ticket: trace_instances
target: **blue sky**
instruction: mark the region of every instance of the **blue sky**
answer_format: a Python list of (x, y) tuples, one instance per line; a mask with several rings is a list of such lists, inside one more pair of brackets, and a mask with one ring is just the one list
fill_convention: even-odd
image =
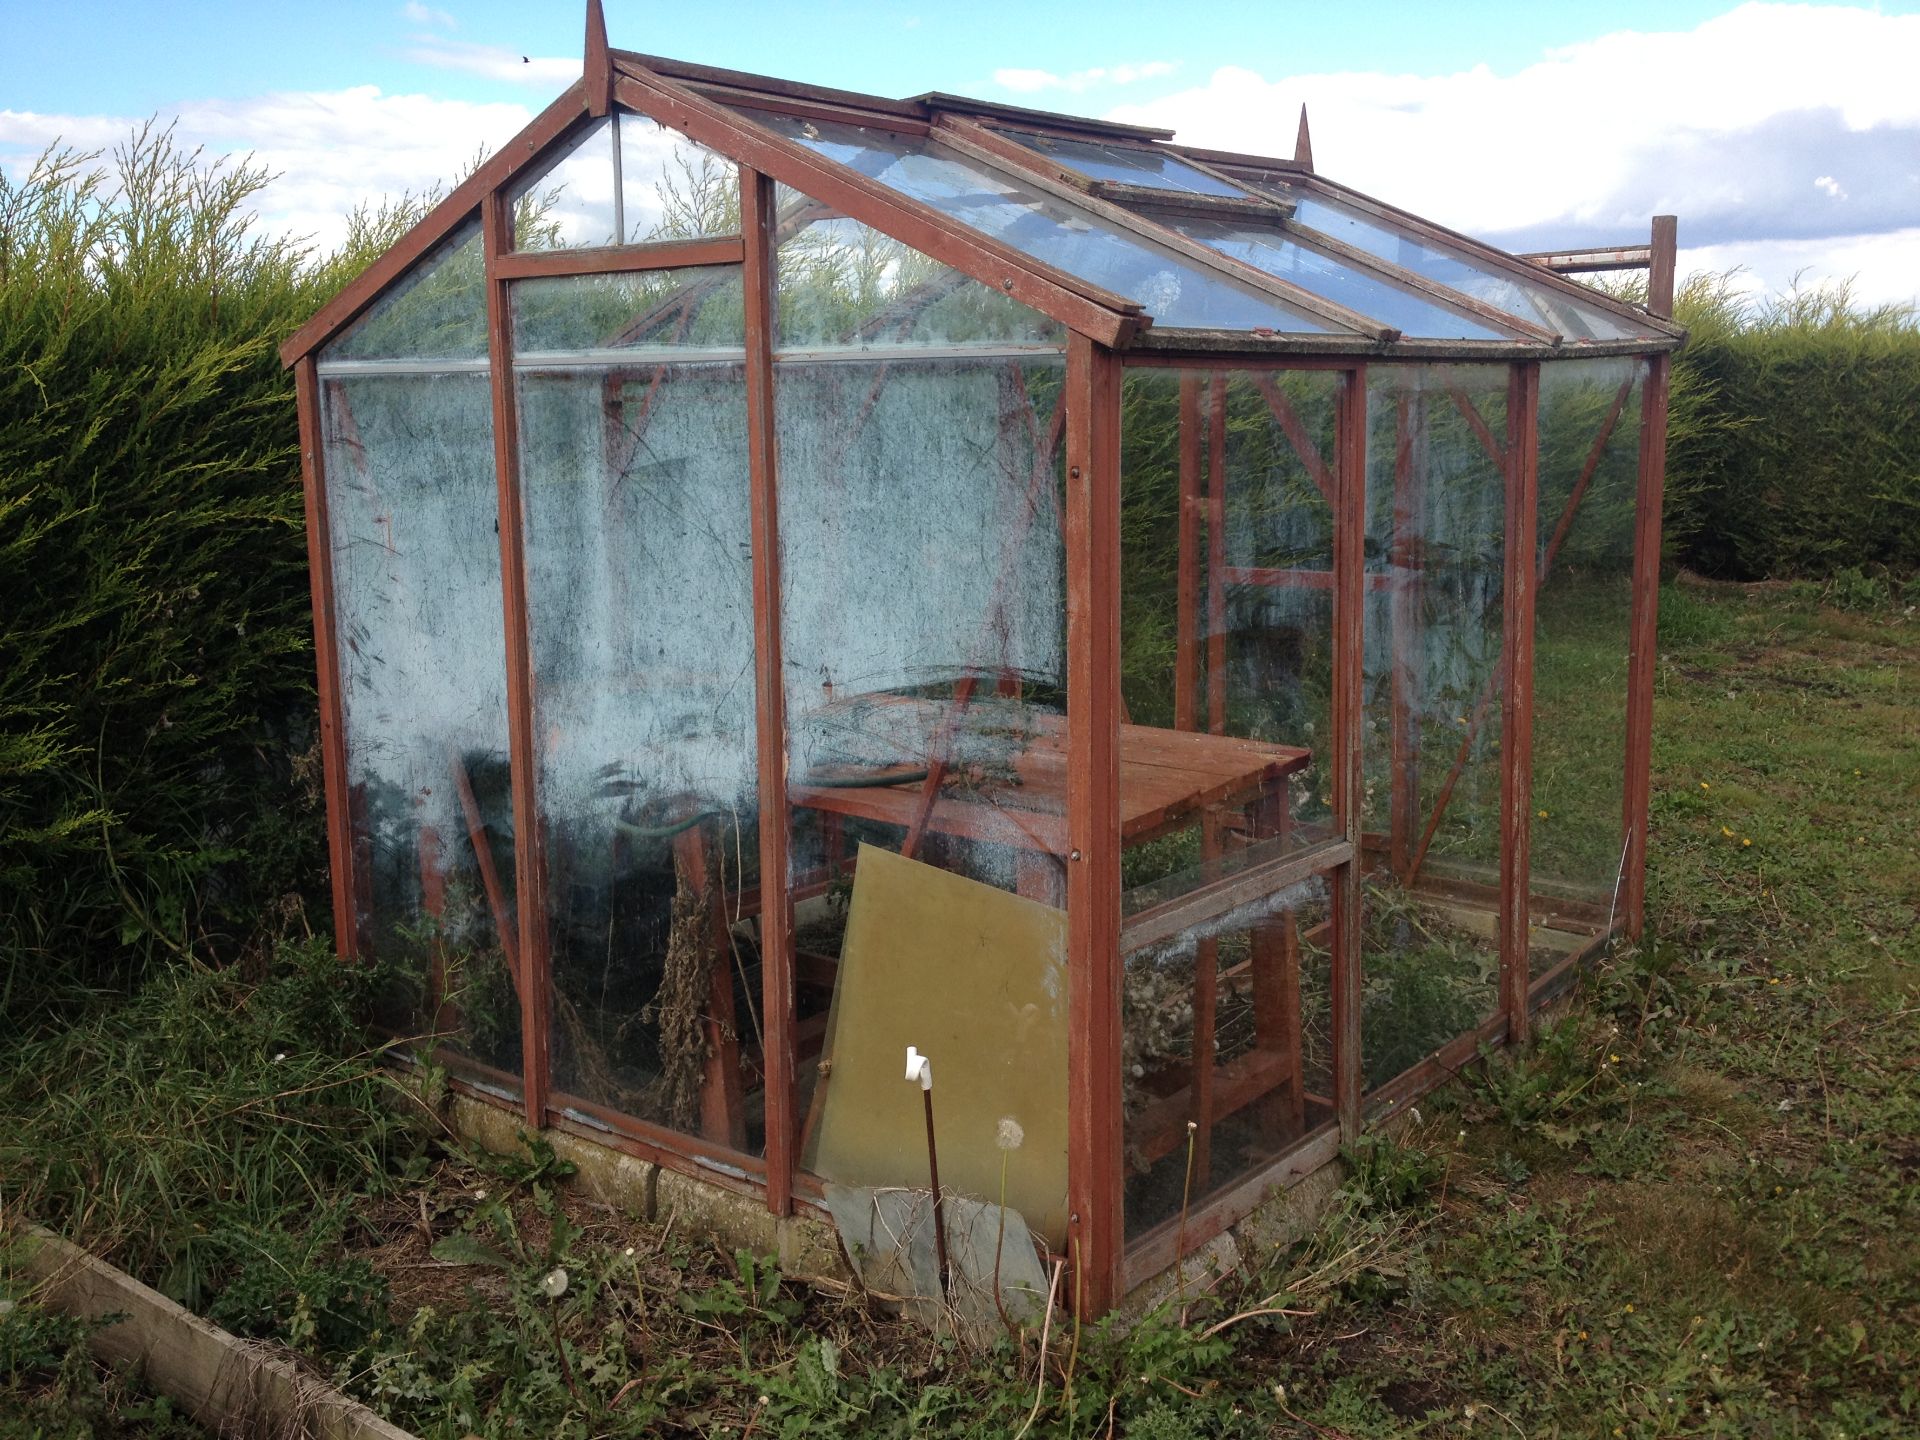
[[(1172, 125), (1191, 142), (1286, 151), (1300, 102), (1311, 105), (1319, 166), (1332, 176), (1513, 248), (1634, 239), (1655, 209), (1681, 215), (1684, 262), (1715, 270), (1743, 264), (1754, 287), (1854, 276), (1866, 299), (1915, 299), (1920, 278), (1920, 2), (1856, 6), (1615, 1), (1604, 6), (1530, 3), (1218, 4), (1203, 12), (1162, 3), (898, 5), (832, 0), (806, 5), (605, 3), (614, 45), (896, 96), (930, 89)], [(336, 0), (332, 3), (52, 3), (0, 0), (0, 167), (13, 174), (55, 135), (86, 148), (108, 148), (134, 121), (158, 113), (212, 153), (250, 151), (280, 177), (259, 202), (262, 224), (330, 242), (354, 202), (425, 185), (506, 138), (579, 68), (583, 4), (468, 0)]]

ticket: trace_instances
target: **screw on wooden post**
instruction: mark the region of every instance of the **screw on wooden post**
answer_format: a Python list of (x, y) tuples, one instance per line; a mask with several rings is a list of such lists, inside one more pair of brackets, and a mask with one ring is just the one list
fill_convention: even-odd
[(932, 1095), (932, 1076), (930, 1060), (910, 1045), (907, 1049), (905, 1078), (910, 1082), (918, 1082), (922, 1092), (925, 1117), (938, 1278), (942, 1299), (946, 1294), (949, 1276), (949, 1269), (944, 1227), (941, 1188), (939, 1183)]

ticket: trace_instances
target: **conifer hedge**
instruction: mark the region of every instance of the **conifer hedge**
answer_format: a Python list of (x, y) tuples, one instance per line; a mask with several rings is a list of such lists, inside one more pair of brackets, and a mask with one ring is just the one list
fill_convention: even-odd
[(300, 924), (301, 900), (325, 882), (314, 775), (310, 626), (293, 391), (274, 349), (357, 262), (353, 253), (320, 264), (297, 245), (252, 234), (245, 203), (268, 179), (260, 170), (207, 163), (149, 127), (109, 159), (51, 149), (19, 180), (0, 175), (0, 1032), (66, 985), (122, 982), (160, 953), (233, 958), (274, 928)]
[(1800, 292), (1756, 303), (1740, 297), (1729, 274), (1694, 276), (1678, 298), (1675, 317), (1690, 328), (1689, 344), (1674, 363), (1667, 536), (1669, 557), (1700, 573), (1738, 580), (1799, 577), (1823, 579), (1847, 568), (1907, 577), (1920, 573), (1920, 326), (1911, 307), (1856, 305), (1845, 288)]

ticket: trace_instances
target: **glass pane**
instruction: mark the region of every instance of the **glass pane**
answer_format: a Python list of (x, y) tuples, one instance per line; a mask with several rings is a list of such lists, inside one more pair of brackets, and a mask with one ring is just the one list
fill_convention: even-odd
[(514, 184), (515, 246), (523, 251), (688, 239), (739, 233), (738, 166), (649, 118), (621, 112), (617, 132), (611, 117), (601, 117), (582, 128), (552, 163)]
[[(757, 877), (754, 652), (744, 370), (740, 363), (677, 359), (670, 352), (639, 362), (517, 369), (529, 619), (535, 682), (538, 808), (547, 848), (552, 964), (552, 1062), (555, 1087), (574, 1099), (753, 1154), (763, 1148), (759, 961), (752, 933)], [(578, 287), (582, 308), (597, 302), (594, 284), (571, 279), (515, 285), (515, 309), (534, 284)]]
[(1010, 175), (990, 169), (931, 140), (833, 122), (754, 114), (747, 118), (797, 140), (817, 152), (1046, 263), (1141, 304), (1161, 327), (1246, 329), (1265, 328), (1285, 333), (1327, 333), (1331, 327), (1259, 294), (1212, 275)]
[(917, 361), (783, 361), (776, 366), (784, 662), (793, 814), (792, 879), (797, 901), (802, 1163), (841, 1184), (925, 1188), (927, 1156), (918, 1096), (899, 1078), (906, 1045), (929, 1054), (942, 1083), (941, 1180), (952, 1190), (997, 1202), (1005, 1164), (1007, 1202), (1057, 1247), (1065, 1241), (1066, 1006), (1064, 910), (1065, 608), (1059, 355), (948, 356)]
[(1536, 972), (1609, 925), (1617, 906), (1624, 854), (1623, 805), (1626, 764), (1627, 686), (1643, 361), (1589, 360), (1551, 363), (1542, 368), (1537, 533), (1539, 561), (1535, 640), (1531, 860), (1534, 930), (1531, 949)]
[(1171, 154), (1155, 150), (1018, 131), (1007, 131), (1008, 138), (1081, 172), (1089, 178), (1171, 191), (1245, 199), (1246, 192), (1199, 170)]
[(323, 369), (341, 361), (467, 359), (484, 362), (487, 352), (484, 263), (477, 219), (458, 228), (383, 292), (380, 298), (322, 351), (317, 360)]
[(1498, 1011), (1497, 907), (1500, 851), (1501, 727), (1506, 475), (1487, 442), (1505, 446), (1507, 366), (1470, 367), (1374, 367), (1369, 376), (1368, 575), (1364, 737), (1365, 789), (1363, 824), (1374, 849), (1363, 895), (1363, 1066), (1367, 1087), (1377, 1086)]
[(738, 266), (711, 266), (572, 277), (544, 277), (514, 283), (514, 350), (517, 363), (634, 363), (637, 352), (653, 352), (682, 363), (699, 357), (737, 359), (744, 356), (744, 317), (741, 270)]
[[(1129, 1234), (1157, 1221), (1170, 1182), (1176, 1207), (1186, 1172), (1163, 1141), (1184, 1155), (1187, 1120), (1199, 1124), (1199, 1191), (1238, 1179), (1324, 1118), (1303, 1096), (1295, 1069), (1301, 1055), (1302, 907), (1318, 907), (1305, 928), (1322, 924), (1325, 881), (1300, 878), (1301, 851), (1334, 837), (1327, 771), (1316, 755), (1331, 740), (1333, 559), (1336, 411), (1343, 378), (1336, 373), (1133, 368), (1123, 385), (1121, 821), (1127, 1051), (1128, 1116), (1148, 1128), (1130, 1138)], [(1223, 1028), (1210, 1072), (1200, 1070), (1214, 995), (1251, 1006), (1245, 1035)], [(1259, 1142), (1225, 1129), (1243, 1111), (1265, 1116)], [(1218, 1126), (1224, 1139), (1216, 1152), (1206, 1137)], [(1324, 958), (1325, 929), (1314, 932)]]
[(544, 169), (516, 181), (510, 193), (514, 208), (515, 249), (532, 250), (618, 244), (621, 232), (616, 209), (616, 174), (612, 128), (604, 116), (588, 125)]
[(679, 132), (644, 116), (622, 111), (619, 116), (619, 138), (626, 241), (634, 244), (738, 234), (740, 229), (739, 166), (692, 141)]
[(1278, 226), (1168, 215), (1160, 221), (1217, 250), (1403, 332), (1409, 338), (1512, 339), (1510, 335), (1449, 310), (1420, 295), (1338, 259), (1303, 246)]
[(1268, 181), (1257, 187), (1296, 203), (1293, 221), (1573, 340), (1605, 340), (1651, 336), (1656, 333), (1560, 291), (1479, 262), (1451, 246), (1420, 239), (1367, 212), (1303, 187)]
[(1177, 1226), (1180, 1213), (1280, 1157), (1334, 1119), (1329, 926), (1330, 879), (1318, 874), (1209, 925), (1123, 956), (1121, 1091), (1124, 1111), (1125, 1233), (1130, 1242), (1158, 1225)]
[(361, 950), (393, 962), (397, 979), (381, 1005), (383, 1023), (401, 1034), (437, 1033), (467, 1078), (515, 1092), (521, 1064), (520, 1002), (515, 982), (514, 852), (499, 547), (489, 380), (481, 374), (324, 375), (320, 389), (353, 860), (355, 918)]
[(778, 345), (784, 350), (846, 348), (893, 351), (901, 361), (943, 347), (1029, 347), (1057, 351), (1064, 343), (1066, 329), (997, 290), (975, 281), (870, 228), (783, 187), (778, 192)]

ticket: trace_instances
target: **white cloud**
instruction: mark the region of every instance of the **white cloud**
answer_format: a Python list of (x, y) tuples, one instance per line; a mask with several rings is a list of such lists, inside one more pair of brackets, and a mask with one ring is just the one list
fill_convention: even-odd
[(562, 88), (581, 76), (581, 63), (578, 58), (528, 56), (501, 46), (424, 35), (413, 37), (413, 44), (403, 52), (406, 59), (437, 68), (457, 70), (497, 81), (530, 85), (551, 91)]
[(1004, 68), (993, 71), (993, 81), (1002, 88), (1024, 94), (1058, 90), (1078, 94), (1102, 85), (1126, 85), (1172, 73), (1176, 67), (1170, 61), (1150, 61), (1137, 64), (1122, 64), (1110, 67), (1096, 67), (1063, 75), (1040, 69)]
[[(450, 182), (470, 165), (478, 151), (495, 151), (531, 119), (531, 111), (517, 104), (452, 101), (417, 95), (387, 95), (371, 85), (330, 92), (285, 92), (247, 99), (188, 102), (161, 118), (176, 121), (176, 140), (185, 147), (203, 145), (209, 154), (246, 153), (278, 178), (256, 197), (252, 208), (267, 231), (310, 237), (324, 249), (344, 238), (346, 215), (360, 203)], [(138, 117), (61, 115), (0, 110), (0, 166), (17, 175), (48, 143), (58, 140), (76, 149), (112, 151), (142, 122)]]
[(1803, 289), (1848, 285), (1855, 300), (1866, 305), (1913, 304), (1920, 296), (1920, 226), (1878, 234), (1829, 237), (1812, 240), (1762, 240), (1681, 249), (1680, 272), (1740, 270), (1735, 286), (1755, 295), (1780, 295), (1796, 285)]
[(1890, 16), (1859, 8), (1752, 3), (1680, 32), (1623, 31), (1548, 52), (1539, 62), (1507, 75), (1483, 66), (1436, 77), (1359, 71), (1266, 77), (1241, 67), (1217, 68), (1206, 82), (1155, 100), (1112, 108), (1110, 118), (1171, 126), (1189, 143), (1290, 156), (1299, 105), (1310, 107), (1317, 166), (1334, 178), (1445, 223), (1519, 250), (1624, 239), (1643, 234), (1651, 213), (1676, 212), (1696, 255), (1751, 256), (1757, 273), (1791, 250), (1822, 273), (1847, 274), (1846, 259), (1863, 261), (1862, 287), (1911, 296), (1920, 283), (1915, 267), (1877, 279), (1878, 267), (1911, 252), (1865, 241), (1920, 226), (1920, 16)]
[(458, 22), (449, 12), (420, 3), (416, 0), (407, 0), (399, 12), (403, 18), (417, 25), (427, 25), (438, 26), (451, 30), (458, 27)]

